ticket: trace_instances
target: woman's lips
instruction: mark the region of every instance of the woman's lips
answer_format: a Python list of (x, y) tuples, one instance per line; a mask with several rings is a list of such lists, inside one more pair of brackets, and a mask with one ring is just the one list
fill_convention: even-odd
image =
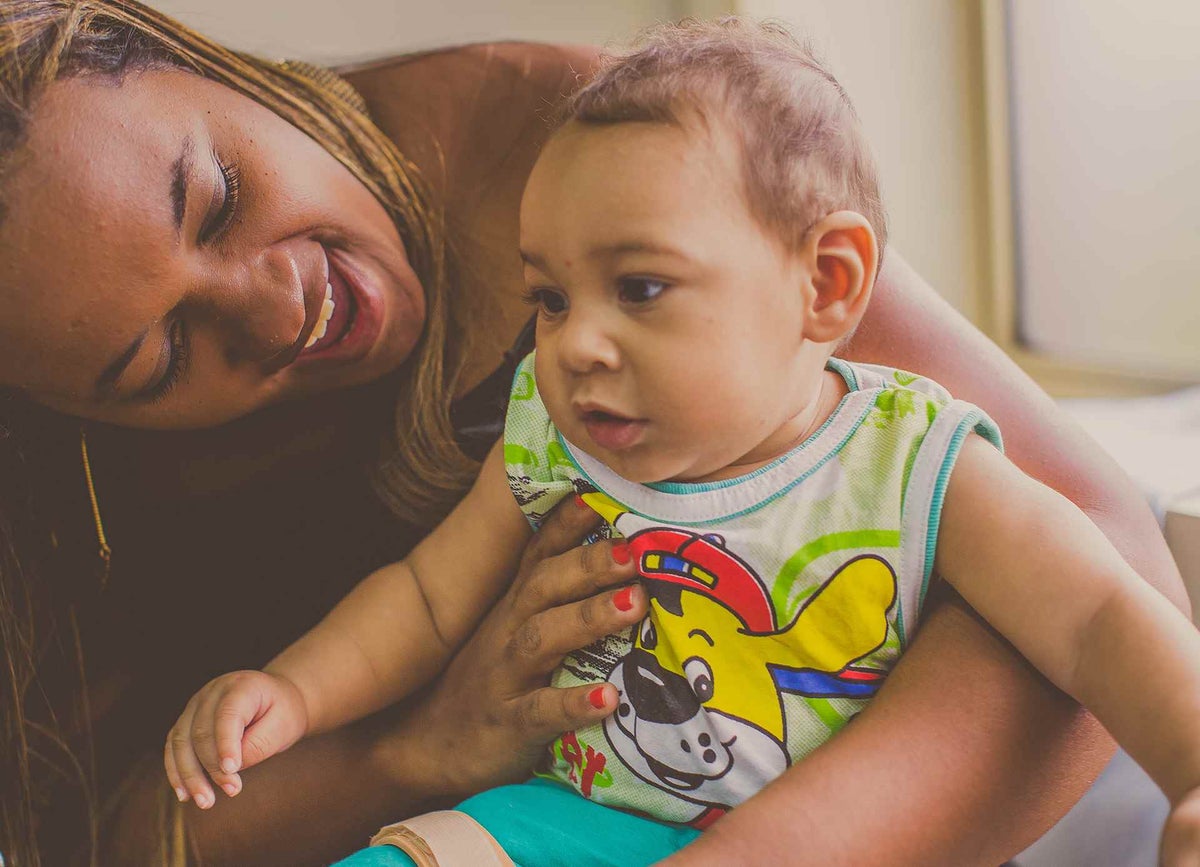
[(331, 362), (346, 363), (357, 361), (366, 356), (375, 345), (382, 329), (383, 307), (381, 293), (372, 279), (343, 251), (326, 249), (329, 265), (329, 284), (333, 309), (326, 325), (325, 334), (300, 353), (296, 363), (306, 366)]
[(606, 450), (617, 451), (631, 447), (641, 439), (647, 424), (644, 420), (624, 418), (606, 412), (593, 410), (583, 413), (582, 420), (590, 438), (597, 445)]

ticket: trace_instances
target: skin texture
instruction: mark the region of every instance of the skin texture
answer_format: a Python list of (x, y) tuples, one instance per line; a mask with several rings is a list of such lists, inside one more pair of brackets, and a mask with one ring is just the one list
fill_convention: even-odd
[[(795, 819), (777, 841), (778, 860), (793, 863), (799, 850), (816, 863), (996, 864), (1034, 839), (1076, 800), (1107, 759), (1111, 747), (1095, 722), (1033, 672), (952, 594), (937, 591), (917, 639), (878, 697), (848, 730), (762, 794)], [(587, 623), (570, 590), (586, 572), (573, 552), (551, 560), (586, 532), (578, 515), (566, 514), (527, 551), (522, 574), (542, 576), (536, 606), (497, 605), (435, 686), (412, 704), (308, 742), (246, 774), (246, 793), (203, 814), (188, 807), (187, 820), (207, 864), (318, 864), (354, 847), (382, 822), (452, 801), (485, 786), (522, 778), (539, 745), (587, 711), (528, 700), (570, 641), (611, 631), (614, 622)], [(520, 191), (548, 128), (540, 115), (595, 58), (590, 51), (506, 45), (477, 47), (373, 65), (351, 75), (384, 131), (416, 158), (444, 200), (473, 264), (494, 289), (495, 324), (478, 337), (463, 390), (493, 369), (526, 316), (516, 221)], [(892, 250), (888, 252), (869, 311), (845, 356), (921, 371), (986, 409), (1004, 429), (1010, 457), (1084, 508), (1136, 570), (1180, 605), (1182, 585), (1149, 510), (1125, 476), (1009, 361), (941, 300)], [(163, 785), (157, 742), (191, 691), (214, 673), (268, 657), (329, 605), (315, 589), (305, 608), (297, 593), (255, 594), (256, 582), (273, 589), (278, 561), (255, 568), (223, 604), (210, 603), (212, 577), (179, 578), (173, 598), (154, 612), (170, 611), (171, 638), (159, 645), (180, 688), (157, 676), (144, 646), (117, 653), (125, 640), (116, 611), (96, 610), (97, 695), (140, 675), (154, 697), (132, 714), (107, 721), (100, 734), (151, 729), (142, 743), (153, 759), (119, 769), (132, 775), (106, 824), (109, 846), (100, 863), (146, 864), (155, 805)], [(207, 540), (199, 553), (273, 538), (258, 530), (246, 535), (241, 511), (199, 506), (245, 489), (272, 491), (280, 473), (305, 473), (341, 434), (310, 402), (292, 402), (204, 435), (152, 436), (119, 431), (94, 439), (109, 468), (98, 473), (133, 563), (150, 543), (157, 516), (140, 502), (195, 504), (180, 538)], [(376, 560), (342, 545), (344, 574), (331, 581), (320, 556), (296, 557), (285, 588), (313, 587), (335, 600), (371, 566), (396, 558), (390, 550)], [(736, 810), (672, 862), (736, 864), (740, 824)], [(236, 370), (255, 384), (255, 402), (284, 396), (254, 365)], [(14, 226), (0, 228), (5, 287), (10, 285)], [(354, 530), (337, 526), (332, 508), (326, 545), (335, 550)], [(80, 308), (86, 324), (110, 312), (106, 302)], [(61, 341), (72, 316), (42, 325)], [(145, 571), (162, 584), (163, 563), (146, 556)], [(210, 638), (214, 621), (226, 626), (220, 641)], [(39, 369), (4, 373), (32, 377)], [(530, 586), (519, 580), (509, 597)], [(526, 734), (513, 750), (513, 731)]]

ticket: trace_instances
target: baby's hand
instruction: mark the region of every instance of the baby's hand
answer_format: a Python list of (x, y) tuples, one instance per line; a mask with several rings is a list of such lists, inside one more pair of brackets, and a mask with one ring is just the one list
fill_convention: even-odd
[(1164, 829), (1161, 843), (1160, 860), (1163, 867), (1200, 867), (1200, 787), (1188, 793), (1172, 808)]
[(289, 679), (261, 671), (239, 671), (223, 675), (211, 681), (193, 696), (167, 737), (164, 757), (167, 776), (180, 802), (190, 799), (201, 809), (208, 809), (216, 802), (209, 778), (231, 797), (241, 790), (240, 771), (286, 749), (302, 737), (307, 729), (307, 712), (303, 696)]

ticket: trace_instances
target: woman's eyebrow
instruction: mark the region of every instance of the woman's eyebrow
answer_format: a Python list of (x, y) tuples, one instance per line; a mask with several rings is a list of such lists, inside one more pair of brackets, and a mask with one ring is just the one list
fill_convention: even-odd
[(182, 146), (181, 152), (172, 165), (172, 174), (169, 195), (171, 202), (177, 239), (182, 233), (183, 220), (186, 212), (188, 185), (188, 179), (191, 173), (195, 148), (194, 140), (190, 134), (185, 137)]

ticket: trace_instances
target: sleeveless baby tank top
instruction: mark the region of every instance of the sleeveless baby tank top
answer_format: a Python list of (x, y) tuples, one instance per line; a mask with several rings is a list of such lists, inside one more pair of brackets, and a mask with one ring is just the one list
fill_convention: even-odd
[(828, 367), (844, 379), (849, 391), (822, 427), (796, 448), (750, 474), (710, 483), (633, 484), (566, 440), (551, 421), (537, 391), (532, 353), (516, 369), (505, 428), (504, 453), (510, 487), (534, 528), (561, 498), (577, 493), (606, 520), (600, 536), (625, 537), (650, 600), (650, 613), (639, 625), (570, 654), (552, 678), (555, 686), (613, 682), (619, 693), (618, 709), (609, 719), (556, 738), (539, 774), (562, 781), (597, 802), (703, 828), (752, 795), (844, 726), (875, 694), (915, 631), (931, 574), (942, 500), (952, 466), (965, 437), (973, 430), (1001, 448), (998, 428), (980, 409), (951, 396), (932, 380), (894, 369), (831, 359)]

